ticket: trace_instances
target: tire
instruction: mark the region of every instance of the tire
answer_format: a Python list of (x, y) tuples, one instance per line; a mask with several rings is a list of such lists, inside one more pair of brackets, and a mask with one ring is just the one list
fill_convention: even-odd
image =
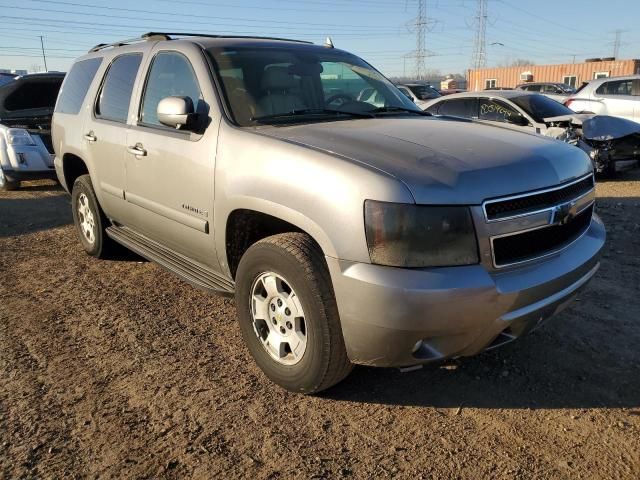
[(78, 177), (73, 184), (71, 200), (74, 224), (80, 241), (87, 254), (99, 258), (105, 258), (111, 253), (114, 247), (114, 242), (106, 235), (105, 230), (109, 225), (109, 221), (106, 217), (99, 204), (93, 188), (90, 176), (87, 174)]
[[(317, 393), (338, 383), (350, 373), (352, 366), (346, 353), (337, 307), (329, 274), (323, 254), (318, 245), (308, 235), (301, 233), (286, 233), (268, 237), (252, 245), (242, 257), (237, 270), (235, 296), (242, 335), (250, 353), (261, 370), (275, 383), (290, 391), (307, 394)], [(279, 336), (284, 340), (294, 338), (283, 348), (275, 348), (265, 338), (275, 331), (289, 336)], [(270, 295), (266, 288), (270, 285), (277, 285), (280, 278), (277, 296)], [(266, 304), (267, 319), (257, 319)], [(282, 295), (284, 303), (279, 315), (278, 304)], [(296, 355), (292, 350), (291, 345), (302, 354)], [(287, 305), (299, 312), (288, 312)], [(300, 338), (304, 338), (304, 348), (300, 347)], [(290, 320), (296, 317), (292, 327)]]
[(14, 190), (18, 188), (20, 184), (20, 182), (12, 181), (8, 180), (4, 173), (0, 167), (0, 191), (10, 191)]

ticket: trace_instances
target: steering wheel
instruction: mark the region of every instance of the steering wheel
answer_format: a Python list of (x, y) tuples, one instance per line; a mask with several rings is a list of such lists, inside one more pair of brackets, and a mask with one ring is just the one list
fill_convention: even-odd
[(346, 94), (341, 93), (330, 96), (325, 102), (326, 105), (330, 105), (338, 100), (342, 100), (338, 106), (354, 101), (353, 97), (347, 94)]

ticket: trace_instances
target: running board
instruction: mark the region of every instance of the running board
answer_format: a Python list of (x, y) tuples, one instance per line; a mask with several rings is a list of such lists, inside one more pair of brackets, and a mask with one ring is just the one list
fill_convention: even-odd
[(211, 269), (184, 256), (150, 239), (139, 234), (128, 228), (114, 225), (107, 228), (106, 233), (113, 240), (145, 258), (156, 263), (196, 287), (209, 292), (229, 296), (233, 295), (235, 286), (233, 282), (223, 277)]

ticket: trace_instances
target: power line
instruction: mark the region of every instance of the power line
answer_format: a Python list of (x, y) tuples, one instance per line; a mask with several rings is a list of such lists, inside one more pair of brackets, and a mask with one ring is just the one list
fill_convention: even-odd
[(619, 57), (619, 53), (621, 44), (621, 39), (623, 31), (624, 30), (618, 29), (615, 32), (615, 38), (613, 52), (613, 56), (615, 60)]

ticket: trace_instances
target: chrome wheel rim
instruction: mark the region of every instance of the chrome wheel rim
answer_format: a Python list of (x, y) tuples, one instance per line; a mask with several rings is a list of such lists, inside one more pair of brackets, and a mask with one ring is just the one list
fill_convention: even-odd
[(81, 193), (78, 198), (77, 211), (80, 231), (86, 240), (92, 245), (95, 241), (95, 219), (90, 207), (88, 198), (85, 193)]
[(251, 290), (251, 309), (253, 329), (265, 351), (277, 362), (284, 365), (293, 365), (298, 363), (306, 353), (308, 335), (305, 316), (299, 298), (287, 280), (280, 275), (273, 272), (267, 272), (259, 275), (253, 283)]

